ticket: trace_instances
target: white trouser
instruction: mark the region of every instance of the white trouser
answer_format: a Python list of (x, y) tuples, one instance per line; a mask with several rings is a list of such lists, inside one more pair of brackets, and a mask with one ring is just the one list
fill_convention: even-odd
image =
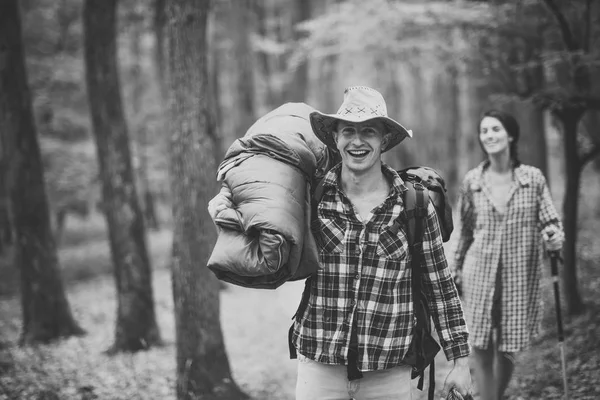
[(402, 366), (380, 371), (371, 371), (363, 372), (363, 378), (351, 381), (348, 380), (346, 366), (336, 365), (329, 365), (313, 361), (298, 353), (298, 370), (296, 392), (296, 400), (411, 400), (411, 368), (407, 366)]

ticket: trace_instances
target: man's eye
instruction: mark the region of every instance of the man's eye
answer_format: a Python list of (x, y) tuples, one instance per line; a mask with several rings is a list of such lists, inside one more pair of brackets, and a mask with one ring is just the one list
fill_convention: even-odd
[(350, 128), (346, 128), (342, 129), (342, 134), (349, 135), (354, 133), (355, 131), (354, 129)]

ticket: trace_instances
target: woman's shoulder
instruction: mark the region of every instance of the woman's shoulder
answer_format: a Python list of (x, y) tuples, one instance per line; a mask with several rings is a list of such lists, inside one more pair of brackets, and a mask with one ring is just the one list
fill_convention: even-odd
[(545, 177), (542, 171), (537, 167), (530, 165), (525, 164), (521, 164), (515, 169), (519, 174), (524, 176), (536, 182), (545, 182)]
[(484, 163), (482, 163), (477, 166), (471, 169), (465, 174), (464, 179), (463, 181), (466, 183), (470, 183), (474, 181), (479, 180), (482, 174)]

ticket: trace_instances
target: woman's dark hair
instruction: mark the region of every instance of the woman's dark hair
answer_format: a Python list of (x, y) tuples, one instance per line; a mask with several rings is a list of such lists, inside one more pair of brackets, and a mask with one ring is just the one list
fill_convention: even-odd
[[(503, 111), (493, 109), (486, 111), (481, 117), (476, 131), (479, 137), (481, 122), (485, 117), (489, 117), (497, 119), (502, 124), (508, 135), (512, 140), (509, 145), (510, 156), (513, 163), (513, 167), (518, 167), (521, 163), (518, 157), (518, 142), (520, 135), (520, 129), (517, 120), (510, 114)], [(479, 139), (480, 147), (484, 147)]]

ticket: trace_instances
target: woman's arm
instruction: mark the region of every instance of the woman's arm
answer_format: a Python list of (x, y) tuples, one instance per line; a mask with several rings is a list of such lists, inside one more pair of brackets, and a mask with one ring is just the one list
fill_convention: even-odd
[(541, 235), (545, 243), (546, 250), (551, 251), (557, 251), (561, 249), (564, 239), (564, 230), (559, 216), (554, 204), (544, 176), (540, 170), (538, 180), (539, 180), (538, 203), (538, 227), (539, 225)]
[(455, 274), (461, 272), (465, 256), (473, 241), (473, 234), (475, 226), (476, 215), (471, 188), (471, 182), (469, 178), (465, 177), (459, 193), (458, 205), (460, 221), (460, 232), (458, 241), (455, 249), (454, 260), (454, 268)]

